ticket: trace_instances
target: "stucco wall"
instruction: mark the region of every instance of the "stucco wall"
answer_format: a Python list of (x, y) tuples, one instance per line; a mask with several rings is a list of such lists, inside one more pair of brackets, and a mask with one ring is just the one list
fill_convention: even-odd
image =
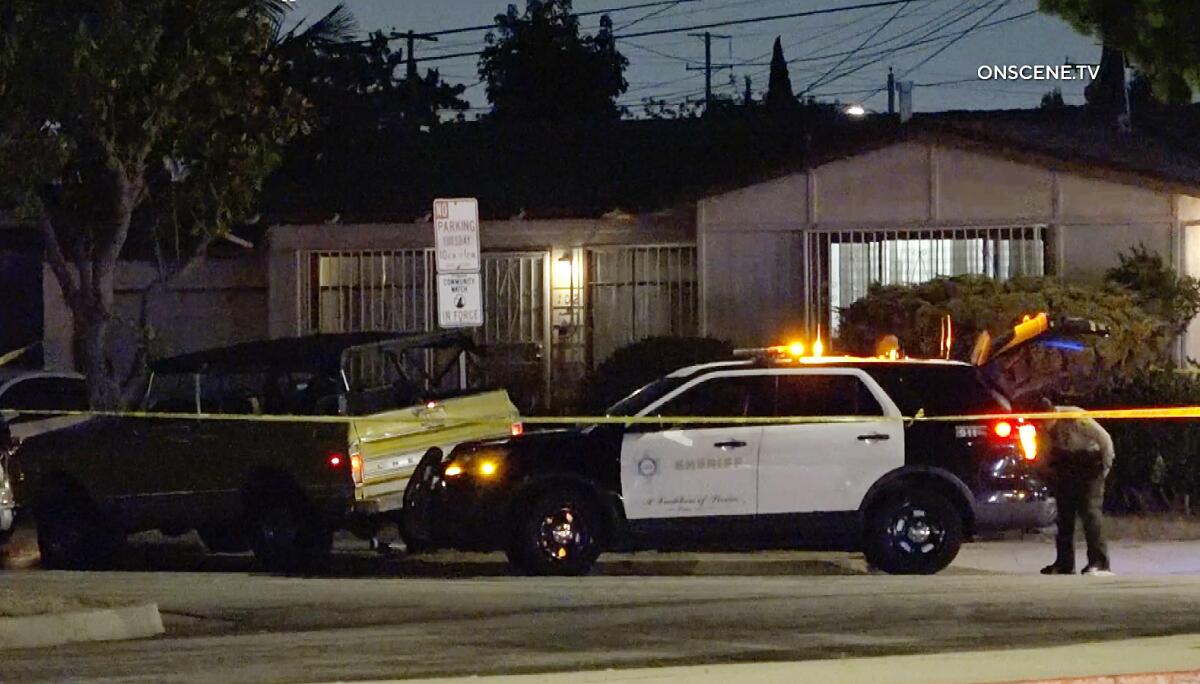
[[(171, 290), (158, 292), (149, 299), (148, 320), (161, 342), (156, 348), (160, 354), (171, 355), (264, 338), (267, 334), (267, 284), (262, 259), (255, 256), (241, 259), (211, 260), (178, 281)], [(157, 269), (153, 264), (141, 262), (122, 262), (117, 269), (115, 288), (115, 321), (111, 329), (119, 364), (129, 364), (137, 350), (143, 293), (155, 280)], [(45, 363), (49, 369), (70, 369), (74, 366), (72, 320), (56, 278), (47, 268), (43, 280), (43, 298), (45, 309)]]
[[(431, 223), (409, 224), (334, 225), (314, 226), (293, 225), (271, 227), (268, 238), (269, 298), (269, 332), (272, 337), (289, 336), (297, 333), (299, 274), (296, 261), (297, 254), (309, 251), (344, 251), (395, 250), (433, 247), (433, 228)], [(690, 213), (660, 217), (645, 217), (628, 220), (569, 220), (487, 221), (481, 223), (480, 232), (481, 249), (488, 252), (547, 252), (556, 260), (569, 253), (574, 255), (573, 263), (581, 263), (579, 248), (617, 245), (693, 243), (695, 239), (695, 223)], [(551, 278), (562, 279), (562, 274), (555, 268)], [(554, 282), (551, 287), (568, 287), (569, 283)]]
[[(1200, 222), (1200, 201), (1173, 196), (1171, 192), (1115, 182), (994, 155), (933, 144), (908, 142), (825, 164), (811, 170), (702, 200), (697, 207), (697, 239), (703, 251), (705, 282), (702, 313), (706, 333), (753, 345), (781, 340), (794, 328), (804, 305), (802, 240), (796, 237), (807, 229), (870, 230), (1042, 225), (1049, 228), (1048, 269), (1074, 281), (1094, 281), (1116, 262), (1120, 252), (1141, 243), (1183, 268), (1178, 219), (1187, 216)], [(748, 290), (763, 292), (765, 297), (748, 300), (739, 295)], [(1200, 244), (1192, 244), (1198, 254), (1190, 263), (1200, 269)], [(747, 301), (786, 303), (747, 307)]]

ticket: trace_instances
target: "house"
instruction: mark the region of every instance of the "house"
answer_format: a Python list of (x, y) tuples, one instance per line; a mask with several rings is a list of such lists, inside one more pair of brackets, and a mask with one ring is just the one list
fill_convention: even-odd
[[(813, 335), (819, 329), (836, 334), (838, 310), (865, 294), (870, 283), (915, 283), (941, 275), (978, 274), (1001, 278), (1023, 275), (1056, 275), (1075, 282), (1098, 281), (1122, 252), (1140, 244), (1163, 256), (1182, 273), (1200, 276), (1200, 159), (1149, 136), (1125, 136), (1075, 110), (1064, 112), (957, 113), (918, 116), (910, 125), (865, 147), (829, 151), (801, 167), (765, 181), (710, 195), (697, 203), (697, 240), (701, 270), (701, 332), (747, 344), (798, 333)], [(1181, 354), (1200, 357), (1200, 327), (1184, 339)]]
[[(676, 136), (664, 140), (664, 121), (630, 128), (630, 141), (604, 154), (589, 147), (595, 165), (554, 163), (563, 192), (549, 192), (553, 180), (539, 160), (529, 166), (539, 185), (524, 195), (520, 181), (507, 178), (500, 194), (491, 183), (500, 167), (519, 177), (514, 157), (482, 165), (478, 193), (470, 193), (469, 173), (440, 169), (458, 195), (481, 195), (485, 325), (476, 335), (492, 352), (493, 381), (512, 387), (526, 408), (569, 406), (584, 374), (622, 344), (651, 335), (710, 335), (749, 345), (776, 342), (794, 334), (836, 333), (838, 309), (862, 295), (871, 282), (900, 283), (971, 272), (996, 277), (1050, 274), (1077, 281), (1097, 280), (1123, 250), (1142, 243), (1188, 274), (1200, 274), (1200, 157), (1151, 135), (1123, 136), (1081, 110), (952, 114), (922, 115), (912, 121), (826, 122), (801, 135), (790, 129), (757, 136), (746, 122), (734, 122), (718, 143), (704, 137), (721, 131), (703, 122), (682, 122)], [(432, 226), (420, 213), (430, 200), (386, 175), (357, 199), (348, 195), (326, 200), (315, 191), (305, 211), (325, 221), (277, 221), (242, 258), (212, 260), (179, 287), (144, 303), (141, 294), (155, 272), (148, 264), (127, 263), (118, 277), (118, 308), (127, 321), (147, 310), (165, 350), (179, 352), (249, 339), (362, 329), (425, 330), (436, 326)], [(69, 319), (52, 278), (45, 278), (47, 363), (71, 364)], [(1180, 353), (1200, 357), (1199, 327), (1184, 340)], [(391, 193), (403, 211), (378, 212), (379, 196)], [(120, 334), (128, 348), (139, 343), (135, 325)], [(286, 194), (294, 211), (305, 188), (292, 186)], [(678, 145), (673, 167), (660, 159)]]

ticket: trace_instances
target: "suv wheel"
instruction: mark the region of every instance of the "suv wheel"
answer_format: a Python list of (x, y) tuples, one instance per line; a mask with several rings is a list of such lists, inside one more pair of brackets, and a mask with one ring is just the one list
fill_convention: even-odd
[(583, 492), (567, 491), (546, 493), (532, 500), (529, 505), (522, 507), (514, 518), (514, 534), (506, 553), (511, 564), (526, 574), (541, 575), (578, 576), (589, 572), (601, 552), (600, 535), (602, 523), (599, 508), (591, 496)]
[(935, 493), (916, 490), (903, 490), (887, 497), (868, 512), (866, 523), (864, 549), (868, 564), (890, 574), (934, 574), (948, 566), (955, 558), (961, 546), (963, 534), (963, 521), (957, 509), (944, 497)]
[(294, 498), (289, 500), (274, 501), (260, 507), (252, 518), (251, 548), (265, 569), (274, 572), (292, 572), (319, 568), (325, 564), (332, 550), (332, 531), (302, 499)]
[(123, 536), (116, 526), (106, 523), (83, 493), (57, 487), (45, 492), (39, 497), (36, 510), (38, 544), (42, 565), (47, 568), (79, 570), (100, 568), (113, 563), (123, 541)]

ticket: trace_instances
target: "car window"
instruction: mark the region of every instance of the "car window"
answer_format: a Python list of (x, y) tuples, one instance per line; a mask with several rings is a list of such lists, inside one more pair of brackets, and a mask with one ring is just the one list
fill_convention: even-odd
[(769, 387), (762, 376), (717, 376), (698, 383), (659, 407), (653, 413), (660, 416), (673, 417), (699, 416), (704, 417), (761, 417), (770, 415), (770, 400)]
[(987, 384), (980, 376), (976, 368), (965, 366), (937, 366), (928, 365), (919, 367), (882, 367), (868, 370), (906, 416), (911, 416), (923, 409), (926, 415), (948, 415), (1001, 413), (1010, 410), (1007, 400)]
[(28, 378), (12, 385), (0, 397), (0, 409), (21, 410), (78, 411), (87, 410), (88, 406), (86, 383), (82, 379), (70, 378)]
[(777, 376), (776, 416), (880, 416), (884, 414), (882, 407), (860, 378), (850, 375), (781, 375)]
[(606, 415), (613, 416), (632, 416), (674, 390), (686, 382), (686, 378), (665, 377), (654, 381), (636, 390), (607, 409)]

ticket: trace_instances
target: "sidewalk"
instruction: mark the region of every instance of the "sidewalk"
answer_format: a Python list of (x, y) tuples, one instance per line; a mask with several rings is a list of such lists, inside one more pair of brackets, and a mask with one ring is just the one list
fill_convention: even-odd
[(1050, 684), (1200, 684), (1200, 634), (1076, 645), (1052, 648), (967, 652), (945, 654), (796, 662), (677, 667), (448, 679), (404, 680), (404, 684), (444, 684), (469, 681), (480, 684), (658, 684), (681, 682), (692, 684), (794, 684), (798, 682), (850, 684)]
[[(1157, 541), (1147, 542), (1121, 540), (1109, 542), (1112, 569), (1120, 576), (1152, 576), (1200, 574), (1200, 541)], [(1054, 560), (1054, 538), (1047, 535), (1044, 541), (1035, 539), (991, 541), (964, 545), (958, 557), (946, 572), (980, 571), (1010, 574), (1037, 574), (1041, 568)], [(1078, 564), (1081, 568), (1086, 558), (1085, 548), (1080, 544), (1077, 549)]]

